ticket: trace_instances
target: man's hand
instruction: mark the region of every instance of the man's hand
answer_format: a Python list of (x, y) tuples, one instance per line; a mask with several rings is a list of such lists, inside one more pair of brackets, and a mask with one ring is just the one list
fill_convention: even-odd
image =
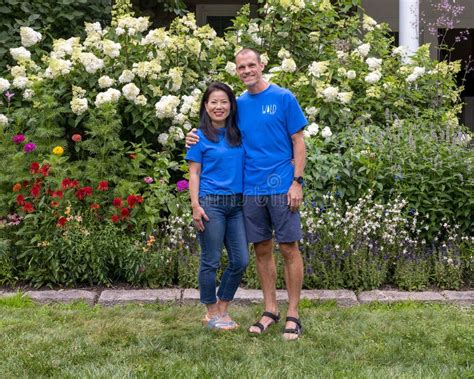
[(288, 204), (292, 212), (296, 212), (301, 204), (303, 200), (303, 194), (302, 185), (298, 183), (294, 180), (287, 194)]
[(186, 134), (185, 142), (185, 146), (186, 148), (190, 148), (190, 147), (198, 142), (199, 142), (199, 136), (196, 134), (197, 130), (198, 129), (194, 128)]
[(198, 207), (193, 207), (193, 220), (195, 224), (197, 229), (199, 232), (203, 232), (205, 229), (203, 221), (203, 218), (205, 221), (209, 221), (209, 219), (204, 210), (201, 206), (196, 206)]

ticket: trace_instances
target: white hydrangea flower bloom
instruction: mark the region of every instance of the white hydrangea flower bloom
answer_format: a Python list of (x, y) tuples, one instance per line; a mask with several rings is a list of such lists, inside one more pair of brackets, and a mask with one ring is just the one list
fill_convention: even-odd
[(63, 58), (68, 55), (72, 55), (74, 51), (74, 48), (79, 48), (80, 44), (80, 39), (77, 37), (72, 37), (66, 40), (62, 39), (54, 40), (53, 45), (53, 50), (50, 54), (51, 57), (58, 58)]
[(88, 102), (86, 98), (82, 98), (74, 97), (73, 98), (70, 103), (71, 109), (74, 114), (79, 115), (83, 114), (88, 108)]
[(158, 137), (158, 142), (163, 145), (166, 145), (168, 141), (169, 137), (170, 136), (166, 133), (161, 133)]
[(332, 102), (336, 100), (338, 95), (339, 91), (337, 87), (329, 86), (323, 90), (322, 93), (325, 102)]
[(260, 55), (261, 62), (266, 66), (268, 64), (269, 60), (268, 54), (266, 53)]
[(318, 135), (317, 134), (319, 130), (319, 125), (313, 122), (313, 123), (310, 124), (305, 128), (304, 133), (305, 137), (310, 137), (316, 135)]
[(117, 58), (120, 54), (121, 47), (120, 43), (115, 43), (115, 42), (111, 40), (106, 39), (102, 41), (102, 46), (104, 54), (112, 58)]
[(329, 65), (329, 61), (322, 61), (318, 62), (314, 61), (309, 65), (308, 70), (309, 74), (317, 78), (318, 78), (322, 75), (327, 71)]
[(71, 71), (73, 63), (69, 60), (67, 60), (56, 58), (51, 58), (49, 62), (49, 64), (48, 68), (53, 78), (56, 78), (62, 75), (67, 75)]
[(32, 59), (31, 58), (31, 52), (24, 48), (26, 47), (20, 46), (22, 47), (14, 48), (10, 48), (9, 51), (12, 57), (15, 61), (28, 60)]
[(131, 71), (127, 69), (122, 72), (122, 73), (119, 77), (119, 82), (123, 84), (124, 83), (128, 83), (132, 81), (135, 77), (135, 74)]
[(407, 51), (406, 47), (402, 46), (397, 46), (399, 47), (394, 48), (392, 52), (392, 55), (398, 55), (402, 57), (405, 57), (407, 55)]
[(352, 70), (348, 70), (350, 71), (347, 71), (346, 76), (348, 79), (355, 79), (357, 76), (356, 71)]
[(26, 89), (23, 93), (23, 99), (27, 101), (30, 101), (34, 95), (35, 94), (33, 90), (31, 89)]
[(19, 76), (19, 77), (14, 78), (13, 82), (12, 83), (12, 87), (20, 89), (23, 89), (27, 87), (31, 84), (30, 80), (26, 77)]
[(106, 75), (102, 76), (98, 79), (98, 84), (101, 89), (108, 88), (114, 85), (115, 84), (115, 80)]
[(171, 80), (172, 84), (166, 86), (173, 92), (179, 91), (181, 87), (183, 79), (182, 74), (182, 69), (177, 67), (170, 69), (168, 75)]
[(420, 67), (416, 66), (418, 67), (414, 67), (412, 73), (407, 77), (406, 81), (410, 83), (415, 81), (420, 77), (425, 74), (426, 70), (425, 67)]
[(149, 33), (143, 38), (142, 39), (140, 43), (142, 45), (147, 45), (151, 44), (161, 49), (167, 48), (171, 43), (172, 40), (168, 34), (168, 32), (163, 28), (158, 28), (160, 29), (156, 29), (149, 31)]
[(117, 36), (123, 35), (125, 32), (125, 30), (121, 27), (117, 27), (116, 29), (115, 27), (115, 32)]
[(104, 67), (104, 61), (101, 59), (97, 57), (92, 53), (87, 52), (85, 53), (80, 53), (78, 59), (79, 57), (79, 60), (82, 64), (87, 72), (93, 74)]
[(371, 58), (367, 58), (366, 62), (368, 66), (370, 71), (372, 71), (379, 70), (382, 64), (382, 59), (375, 58), (373, 57), (369, 57)]
[(21, 44), (26, 47), (29, 47), (34, 45), (39, 42), (42, 38), (42, 37), (41, 33), (37, 32), (31, 28), (29, 27), (21, 27), (20, 30)]
[(372, 18), (369, 16), (365, 14), (364, 13), (363, 20), (363, 29), (365, 29), (367, 31), (373, 31), (375, 26), (377, 26), (377, 22)]
[(172, 118), (176, 116), (177, 112), (177, 108), (181, 100), (177, 96), (171, 95), (166, 95), (161, 98), (155, 105), (156, 112), (156, 116), (160, 119), (167, 118)]
[(98, 33), (98, 34), (102, 34), (102, 28), (100, 23), (99, 22), (91, 23), (85, 22), (85, 30), (87, 34)]
[(291, 53), (284, 48), (281, 48), (278, 53), (277, 55), (278, 57), (279, 58), (283, 60), (284, 59), (289, 58), (291, 57)]
[(332, 133), (329, 127), (324, 127), (321, 133), (321, 134), (323, 138), (328, 138), (332, 136)]
[(347, 104), (351, 101), (353, 96), (353, 92), (339, 92), (337, 96), (337, 99), (343, 104)]
[(291, 58), (286, 58), (285, 60), (284, 58), (281, 65), (282, 71), (287, 72), (295, 72), (297, 68), (295, 61)]
[(140, 17), (136, 18), (128, 16), (124, 17), (123, 17), (118, 20), (118, 27), (123, 29), (125, 30), (129, 30), (128, 34), (131, 35), (130, 33), (130, 29), (132, 29), (132, 34), (135, 34), (137, 32), (143, 32), (147, 30), (150, 24), (149, 19), (149, 17)]
[(121, 95), (121, 93), (118, 89), (109, 88), (107, 91), (98, 93), (96, 97), (95, 103), (96, 107), (100, 107), (102, 105), (106, 103), (112, 102), (112, 103), (116, 102), (120, 99)]
[(10, 70), (10, 74), (14, 77), (21, 76), (26, 76), (26, 68), (22, 66), (16, 65), (17, 66), (13, 66)]
[(183, 140), (185, 136), (184, 133), (181, 128), (175, 126), (171, 126), (169, 130), (171, 135), (175, 141), (178, 141)]
[(357, 47), (357, 51), (362, 57), (366, 57), (369, 54), (371, 47), (370, 43), (365, 43), (367, 44), (363, 44)]
[(133, 83), (130, 83), (123, 86), (122, 91), (123, 94), (126, 99), (130, 101), (134, 101), (140, 93), (140, 89)]
[(8, 125), (9, 122), (8, 117), (3, 114), (0, 114), (0, 124), (1, 126), (5, 126)]
[(236, 64), (233, 62), (228, 61), (225, 67), (225, 71), (230, 75), (236, 75)]
[(365, 81), (370, 84), (372, 84), (376, 83), (381, 79), (382, 75), (379, 71), (374, 71), (370, 73), (365, 77)]
[(136, 105), (145, 106), (147, 103), (148, 102), (146, 97), (143, 95), (138, 95), (134, 101), (134, 102)]
[(0, 92), (2, 93), (9, 89), (10, 87), (10, 83), (7, 79), (1, 78), (0, 79)]
[(313, 117), (317, 115), (319, 113), (319, 109), (313, 106), (305, 109), (306, 113), (309, 117)]

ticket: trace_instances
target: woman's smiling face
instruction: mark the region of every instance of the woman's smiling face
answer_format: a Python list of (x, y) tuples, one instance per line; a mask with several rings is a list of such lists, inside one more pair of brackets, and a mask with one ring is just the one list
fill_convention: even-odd
[(225, 121), (229, 115), (231, 108), (231, 104), (228, 95), (224, 91), (218, 90), (214, 90), (209, 96), (208, 100), (205, 104), (206, 111), (210, 118), (214, 127), (222, 127), (225, 125)]

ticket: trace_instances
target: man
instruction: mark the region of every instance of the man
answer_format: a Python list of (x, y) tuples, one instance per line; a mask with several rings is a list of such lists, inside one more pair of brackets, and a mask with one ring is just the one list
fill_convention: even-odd
[[(241, 95), (237, 101), (238, 107), (238, 120), (245, 152), (244, 177), (244, 214), (248, 241), (254, 244), (257, 270), (263, 291), (265, 310), (260, 320), (250, 327), (249, 333), (261, 334), (273, 324), (279, 321), (278, 305), (276, 299), (276, 268), (273, 252), (273, 231), (284, 260), (284, 270), (289, 302), (286, 323), (283, 336), (288, 340), (297, 339), (302, 332), (302, 327), (299, 320), (298, 307), (303, 280), (303, 261), (297, 244), (301, 237), (301, 227), (298, 209), (302, 201), (303, 174), (306, 158), (303, 130), (307, 121), (296, 99), (290, 91), (268, 83), (263, 78), (263, 70), (265, 66), (261, 61), (259, 53), (252, 49), (245, 48), (236, 55), (236, 72), (247, 88), (247, 92)], [(190, 132), (186, 140), (187, 144), (193, 144), (197, 140), (194, 133)]]

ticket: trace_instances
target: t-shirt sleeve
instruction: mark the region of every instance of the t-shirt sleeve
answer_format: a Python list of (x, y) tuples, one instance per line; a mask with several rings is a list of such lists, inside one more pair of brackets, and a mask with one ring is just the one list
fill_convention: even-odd
[(304, 128), (308, 123), (308, 122), (295, 96), (291, 93), (289, 93), (286, 100), (287, 104), (286, 109), (286, 122), (288, 133), (292, 135), (298, 132)]
[[(185, 158), (185, 160), (200, 163), (202, 163), (202, 158), (203, 154), (202, 149), (202, 142), (200, 141), (188, 148)], [(201, 135), (200, 138), (202, 138)]]

